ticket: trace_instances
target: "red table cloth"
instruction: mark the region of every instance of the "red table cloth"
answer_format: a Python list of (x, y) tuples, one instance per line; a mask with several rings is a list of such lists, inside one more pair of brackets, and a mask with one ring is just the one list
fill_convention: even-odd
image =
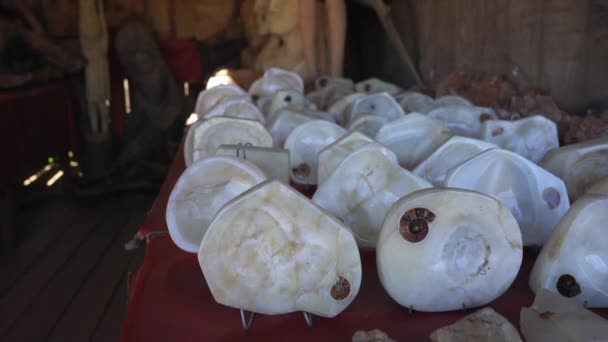
[[(165, 211), (168, 198), (172, 188), (185, 167), (183, 153), (181, 149), (167, 178), (142, 227), (138, 234), (142, 237), (149, 237), (143, 265), (131, 281), (129, 303), (121, 337), (121, 341), (234, 341), (241, 340), (268, 341), (272, 340), (283, 341), (349, 341), (357, 330), (381, 329), (394, 339), (400, 341), (412, 341), (427, 340), (432, 331), (453, 322), (474, 311), (473, 309), (441, 313), (410, 312), (393, 301), (382, 287), (376, 271), (375, 252), (361, 252), (363, 272), (361, 287), (357, 297), (345, 311), (331, 319), (313, 317), (313, 327), (308, 327), (302, 313), (296, 313), (272, 316), (256, 315), (250, 329), (246, 332), (242, 326), (239, 310), (221, 305), (215, 302), (207, 286), (195, 255), (181, 251), (166, 234)], [(507, 292), (489, 305), (518, 328), (521, 308), (532, 305), (534, 295), (528, 286), (529, 275), (535, 259), (535, 254), (526, 251), (521, 269), (516, 279)], [(608, 310), (593, 310), (604, 317), (608, 318)]]

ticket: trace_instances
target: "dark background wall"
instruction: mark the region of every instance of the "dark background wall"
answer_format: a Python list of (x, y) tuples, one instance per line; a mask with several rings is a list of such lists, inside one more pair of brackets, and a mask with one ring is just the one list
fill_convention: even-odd
[[(521, 88), (532, 86), (543, 90), (552, 95), (561, 107), (573, 113), (583, 113), (590, 108), (608, 108), (608, 0), (385, 0), (392, 8), (391, 15), (424, 80), (432, 84), (445, 75), (457, 71), (467, 71), (505, 74)], [(114, 28), (131, 15), (142, 15), (148, 19), (160, 36), (183, 38), (204, 36), (219, 31), (206, 40), (217, 42), (239, 38), (240, 26), (239, 10), (244, 0), (104, 0), (107, 20), (110, 28)], [(404, 86), (413, 85), (413, 78), (401, 65), (394, 49), (388, 41), (373, 10), (361, 4), (364, 0), (346, 0), (348, 15), (345, 74), (357, 80), (375, 76)], [(14, 2), (31, 9), (34, 14), (38, 14), (51, 37), (77, 40), (78, 0), (5, 0), (0, 2)], [(209, 58), (205, 58), (204, 65), (213, 64)], [(210, 50), (229, 50), (224, 46)], [(212, 13), (214, 20), (208, 20)]]
[[(436, 0), (413, 0), (418, 21), (420, 67), (425, 78), (433, 79), (455, 69), (504, 73), (510, 73), (513, 80), (520, 86), (532, 85), (548, 91), (562, 107), (571, 111), (582, 111), (588, 106), (608, 98), (608, 1), (560, 0), (458, 0), (454, 1)], [(396, 5), (395, 15), (404, 15)]]
[[(457, 71), (484, 72), (505, 74), (520, 88), (534, 87), (542, 89), (552, 95), (560, 106), (573, 113), (583, 113), (590, 108), (608, 108), (608, 0), (389, 0), (392, 10), (391, 15), (401, 35), (418, 66), (424, 80), (432, 84), (445, 75)], [(358, 74), (346, 63), (346, 73), (357, 78), (373, 74), (405, 86), (413, 84), (411, 76), (399, 64), (395, 51), (383, 35), (382, 30), (372, 11), (353, 1), (349, 1), (349, 36), (347, 47), (347, 57), (353, 50), (353, 45), (357, 46), (363, 57), (359, 57), (362, 65)]]

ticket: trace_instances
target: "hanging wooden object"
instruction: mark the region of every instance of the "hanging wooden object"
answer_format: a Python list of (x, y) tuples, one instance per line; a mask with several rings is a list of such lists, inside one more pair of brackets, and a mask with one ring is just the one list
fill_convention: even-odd
[(93, 135), (107, 133), (110, 121), (110, 114), (109, 110), (110, 100), (110, 89), (109, 70), (107, 58), (108, 44), (108, 37), (102, 0), (80, 0), (80, 40), (82, 48), (82, 52), (88, 62), (85, 71), (85, 77), (87, 105), (87, 112), (90, 120), (90, 128)]
[(244, 65), (253, 67), (257, 70), (263, 70), (273, 66), (297, 72), (307, 81), (311, 81), (322, 75), (332, 75), (337, 76), (342, 73), (343, 54), (346, 24), (344, 0), (330, 0), (323, 6), (317, 5), (315, 1), (304, 0), (294, 1), (268, 0), (246, 0), (241, 4), (240, 15), (244, 24), (245, 35), (250, 46), (242, 52), (241, 58)]
[(313, 80), (323, 75), (328, 75), (338, 77), (342, 75), (344, 49), (344, 45), (346, 32), (346, 9), (344, 0), (326, 0), (323, 6), (319, 6), (315, 1), (299, 0), (299, 20), (305, 60), (305, 79)]
[(301, 38), (298, 22), (298, 3), (294, 1), (256, 0), (254, 10), (258, 23), (259, 34), (270, 36), (259, 53), (256, 59), (255, 66), (257, 70), (264, 70), (274, 66), (285, 69), (297, 72), (301, 74), (303, 71), (303, 54)]

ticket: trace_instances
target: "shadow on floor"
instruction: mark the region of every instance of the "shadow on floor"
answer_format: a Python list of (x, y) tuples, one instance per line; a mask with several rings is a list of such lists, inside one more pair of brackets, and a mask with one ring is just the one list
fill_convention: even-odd
[(15, 246), (0, 256), (0, 341), (40, 341), (44, 340), (63, 341), (118, 341), (127, 301), (127, 282), (130, 274), (138, 268), (143, 258), (143, 247), (133, 251), (125, 251), (124, 244), (131, 239), (140, 226), (154, 198), (154, 194), (132, 192), (88, 199), (49, 199), (28, 204), (18, 209), (14, 218), (16, 237)]

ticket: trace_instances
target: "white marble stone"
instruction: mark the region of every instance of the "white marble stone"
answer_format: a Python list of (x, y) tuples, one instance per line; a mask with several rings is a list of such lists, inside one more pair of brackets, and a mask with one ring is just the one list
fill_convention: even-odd
[(376, 93), (359, 98), (352, 101), (344, 113), (344, 118), (343, 116), (344, 124), (347, 126), (354, 122), (358, 117), (366, 115), (374, 115), (384, 117), (390, 122), (398, 119), (406, 115), (400, 105), (387, 93)]
[(272, 100), (272, 96), (266, 96), (264, 97), (252, 97), (252, 102), (264, 115), (266, 117)]
[(389, 211), (383, 224), (376, 249), (378, 272), (382, 284), (390, 296), (402, 306), (418, 311), (435, 312), (457, 310), (482, 306), (492, 301), (507, 290), (517, 275), (522, 261), (522, 246), (521, 235), (516, 220), (506, 207), (492, 197), (475, 192), (458, 189), (426, 189), (415, 192), (400, 199)]
[(295, 182), (300, 184), (311, 185), (317, 184), (317, 175), (318, 155), (321, 150), (334, 142), (347, 132), (346, 130), (334, 123), (322, 120), (313, 120), (297, 126), (289, 135), (285, 141), (284, 148), (290, 150), (291, 174), (291, 179)]
[(356, 131), (361, 133), (371, 138), (374, 138), (382, 127), (390, 121), (387, 118), (379, 116), (373, 115), (362, 115), (359, 116), (347, 126), (347, 129), (351, 131)]
[(446, 95), (435, 99), (434, 102), (435, 107), (458, 106), (473, 106), (473, 104), (467, 99), (461, 96), (455, 95)]
[(265, 78), (275, 78), (282, 81), (283, 83), (288, 84), (290, 89), (296, 89), (302, 92), (304, 91), (304, 83), (302, 77), (298, 73), (279, 68), (273, 67), (266, 70), (263, 76)]
[(544, 288), (575, 300), (590, 307), (608, 307), (608, 228), (608, 197), (600, 195), (585, 195), (574, 202), (557, 226), (546, 243), (536, 261), (530, 277), (530, 288), (537, 293)]
[(276, 92), (269, 103), (268, 109), (265, 115), (270, 118), (278, 109), (289, 107), (295, 110), (305, 109), (309, 109), (313, 110), (317, 108), (301, 93), (297, 91), (293, 90), (282, 90), (277, 92)]
[(342, 98), (351, 94), (354, 92), (353, 88), (344, 87), (339, 84), (330, 84), (325, 87), (313, 91), (307, 94), (306, 97), (319, 108), (322, 110), (327, 110), (334, 103)]
[(330, 116), (323, 112), (309, 111), (293, 109), (288, 107), (279, 110), (268, 120), (267, 127), (273, 137), (275, 147), (283, 147), (287, 137), (295, 128), (304, 123), (314, 120), (323, 120), (332, 121)]
[(277, 179), (287, 184), (290, 182), (290, 155), (288, 150), (280, 148), (248, 146), (228, 145), (222, 145), (217, 150), (216, 155), (227, 155), (242, 158), (254, 164), (263, 171), (269, 179)]
[(270, 181), (259, 185), (244, 193), (223, 207), (214, 218), (200, 247), (198, 259), (208, 286), (215, 300), (221, 304), (263, 314), (282, 314), (301, 311), (324, 317), (334, 317), (344, 310), (355, 298), (360, 286), (362, 271), (360, 258), (356, 243), (348, 228), (326, 213), (307, 198), (290, 187), (278, 181)]
[(334, 119), (338, 124), (343, 125), (345, 124), (344, 120), (345, 112), (352, 102), (367, 95), (361, 93), (353, 93), (348, 95), (341, 98), (330, 105), (327, 111)]
[(355, 84), (355, 90), (358, 92), (373, 94), (385, 92), (389, 94), (396, 94), (400, 92), (401, 88), (391, 83), (383, 81), (377, 78), (370, 78), (359, 82)]
[(220, 208), (233, 198), (266, 179), (264, 173), (254, 165), (244, 160), (225, 156), (210, 156), (194, 163), (183, 172), (172, 190), (167, 204), (166, 215), (168, 230), (173, 241), (181, 249), (193, 253), (197, 252), (204, 235), (212, 219)]
[(322, 149), (319, 153), (317, 182), (320, 184), (333, 172), (342, 161), (347, 156), (360, 146), (374, 141), (374, 140), (363, 134), (356, 131), (351, 131), (341, 137), (333, 143)]
[(315, 89), (319, 90), (323, 89), (336, 87), (350, 90), (351, 92), (355, 92), (355, 84), (351, 79), (339, 77), (323, 76), (315, 80)]
[(556, 124), (552, 120), (540, 115), (537, 115), (514, 121), (494, 120), (487, 120), (482, 123), (481, 130), (481, 139), (497, 145), (503, 148), (514, 152), (536, 163), (540, 161), (548, 151), (559, 147), (558, 133)]
[(565, 146), (549, 151), (540, 162), (541, 166), (565, 181), (571, 201), (573, 201), (585, 193), (586, 189), (592, 184), (602, 178), (608, 176), (608, 137), (604, 137), (580, 143)]
[(304, 123), (314, 120), (314, 119), (300, 112), (286, 109), (277, 112), (267, 123), (267, 127), (273, 138), (274, 146), (282, 148), (287, 137), (295, 128)]
[(543, 342), (547, 341), (556, 342), (581, 342), (608, 341), (608, 321), (600, 316), (586, 309), (581, 305), (575, 301), (555, 294), (546, 290), (542, 290), (537, 295), (533, 305), (529, 308), (522, 308), (520, 316), (520, 328), (525, 339), (529, 342)]
[(431, 341), (436, 342), (462, 342), (466, 341), (509, 342), (523, 342), (517, 330), (506, 318), (499, 314), (490, 307), (486, 307), (466, 316), (454, 323), (434, 331), (430, 336)]
[(247, 93), (237, 85), (219, 85), (212, 88), (204, 90), (199, 93), (195, 107), (195, 111), (199, 116), (203, 116), (223, 98), (226, 96), (238, 96), (247, 95)]
[(396, 153), (400, 165), (408, 169), (412, 169), (414, 167), (452, 136), (451, 132), (447, 129), (441, 121), (430, 118), (425, 115), (418, 113), (410, 113), (404, 117), (392, 122), (386, 124), (380, 129), (376, 135), (375, 140), (383, 144)]
[(250, 143), (254, 146), (267, 147), (273, 146), (272, 137), (262, 124), (257, 121), (227, 117), (215, 117), (205, 120), (199, 120), (189, 128), (184, 145), (185, 162), (187, 166), (200, 159), (214, 154), (219, 146), (226, 144)]
[(298, 74), (276, 68), (269, 68), (263, 76), (252, 83), (248, 91), (249, 95), (260, 98), (265, 97), (272, 97), (277, 92), (283, 90), (294, 90), (301, 93), (304, 93), (304, 86), (301, 78)]
[(431, 117), (443, 121), (446, 126), (456, 135), (465, 136), (475, 138), (480, 138), (481, 132), (481, 123), (486, 120), (492, 120), (497, 119), (496, 113), (490, 108), (470, 106), (446, 106), (442, 107), (438, 107), (427, 114)]
[(590, 185), (586, 193), (587, 194), (596, 194), (608, 196), (608, 176), (607, 176), (603, 178), (602, 178), (596, 182)]
[(234, 103), (227, 105), (223, 115), (229, 117), (244, 119), (256, 120), (265, 125), (266, 121), (264, 116), (258, 108), (254, 105), (248, 101), (243, 101), (241, 102)]
[(453, 136), (446, 141), (430, 155), (420, 162), (412, 171), (415, 174), (428, 180), (436, 186), (443, 186), (447, 174), (452, 168), (486, 150), (497, 147), (496, 145), (477, 139), (459, 136)]
[(478, 191), (493, 196), (502, 202), (513, 214), (517, 220), (521, 229), (524, 245), (543, 245), (563, 215), (569, 209), (569, 202), (565, 185), (562, 180), (525, 158), (507, 150), (497, 149), (491, 149), (481, 153), (466, 161), (456, 166), (447, 174), (444, 184), (447, 187), (463, 188)]
[(406, 113), (410, 113), (414, 112), (426, 114), (436, 108), (434, 99), (429, 96), (421, 93), (415, 92), (405, 92), (395, 96), (396, 101), (400, 104)]
[(412, 192), (433, 186), (427, 181), (398, 166), (395, 154), (379, 143), (367, 143), (348, 155), (318, 188), (313, 197), (313, 201), (343, 221), (352, 231), (360, 247), (374, 249), (386, 214), (393, 204), (402, 197)]
[(248, 95), (228, 95), (221, 98), (217, 103), (201, 116), (204, 120), (212, 117), (223, 116), (225, 113), (227, 107), (231, 105), (246, 102), (250, 102), (250, 99)]

